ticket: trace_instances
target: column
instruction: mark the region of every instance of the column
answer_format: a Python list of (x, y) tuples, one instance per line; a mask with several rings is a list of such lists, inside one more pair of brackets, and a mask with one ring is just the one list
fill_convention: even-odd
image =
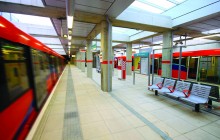
[(110, 22), (106, 21), (102, 21), (101, 24), (101, 49), (102, 55), (101, 72), (101, 88), (104, 92), (108, 92), (112, 91), (112, 51), (112, 26)]
[(81, 71), (84, 72), (85, 72), (85, 52), (83, 51), (84, 52), (80, 52), (81, 56)]
[(131, 75), (132, 71), (132, 43), (127, 43), (126, 52), (126, 75)]
[(164, 77), (171, 78), (172, 76), (172, 48), (173, 46), (172, 41), (173, 43), (172, 39), (173, 41), (172, 32), (170, 31), (163, 33), (163, 41), (162, 56), (162, 77)]
[(91, 41), (87, 40), (87, 46), (86, 44), (87, 48), (86, 52), (87, 56), (87, 77), (92, 78), (92, 66), (93, 62), (92, 64), (93, 60), (91, 48)]

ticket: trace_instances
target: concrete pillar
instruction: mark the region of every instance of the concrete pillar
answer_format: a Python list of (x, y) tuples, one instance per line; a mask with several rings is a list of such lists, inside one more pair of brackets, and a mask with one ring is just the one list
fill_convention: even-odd
[(132, 71), (132, 43), (127, 43), (126, 52), (126, 75), (131, 75)]
[(92, 78), (92, 66), (93, 62), (92, 64), (93, 60), (91, 48), (91, 41), (87, 40), (87, 46), (86, 44), (87, 48), (87, 53), (86, 51), (87, 57), (87, 77)]
[(85, 52), (80, 52), (81, 56), (81, 71), (84, 72), (85, 72)]
[(101, 51), (102, 55), (101, 72), (101, 88), (103, 91), (108, 92), (112, 91), (112, 51), (112, 27), (111, 23), (106, 21), (102, 21), (101, 24)]
[(162, 77), (164, 77), (171, 78), (172, 76), (172, 67), (171, 69), (172, 63), (172, 51), (173, 43), (172, 45), (173, 39), (172, 32), (170, 31), (166, 32), (164, 32), (163, 35), (163, 41), (162, 56)]

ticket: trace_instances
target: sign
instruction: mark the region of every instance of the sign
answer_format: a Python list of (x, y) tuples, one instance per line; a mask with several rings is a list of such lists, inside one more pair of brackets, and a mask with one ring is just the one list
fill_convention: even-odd
[(149, 52), (140, 52), (142, 53), (138, 53), (134, 54), (134, 57), (144, 57), (148, 58), (149, 56)]

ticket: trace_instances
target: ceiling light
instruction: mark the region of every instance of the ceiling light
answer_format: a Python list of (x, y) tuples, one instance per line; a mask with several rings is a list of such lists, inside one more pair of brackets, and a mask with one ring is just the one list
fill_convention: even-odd
[(68, 33), (71, 34), (72, 34), (72, 30), (68, 30)]
[(199, 37), (197, 38), (203, 39), (203, 38), (216, 37), (220, 37), (220, 34), (214, 34), (212, 35), (211, 35)]
[(73, 16), (67, 16), (67, 25), (68, 29), (72, 29), (73, 25), (73, 19), (74, 21)]
[(68, 40), (71, 40), (72, 38), (72, 36), (68, 35)]
[(72, 47), (68, 46), (69, 49)]
[(67, 38), (67, 35), (65, 34), (62, 36), (65, 38)]
[(71, 42), (68, 42), (69, 47), (71, 44)]

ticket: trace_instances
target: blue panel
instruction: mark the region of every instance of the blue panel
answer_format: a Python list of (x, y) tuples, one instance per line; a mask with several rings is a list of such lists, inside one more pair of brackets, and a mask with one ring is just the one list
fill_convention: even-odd
[[(179, 64), (172, 64), (172, 70), (179, 70)], [(181, 71), (185, 71), (186, 73), (187, 69), (185, 66), (181, 65)]]

